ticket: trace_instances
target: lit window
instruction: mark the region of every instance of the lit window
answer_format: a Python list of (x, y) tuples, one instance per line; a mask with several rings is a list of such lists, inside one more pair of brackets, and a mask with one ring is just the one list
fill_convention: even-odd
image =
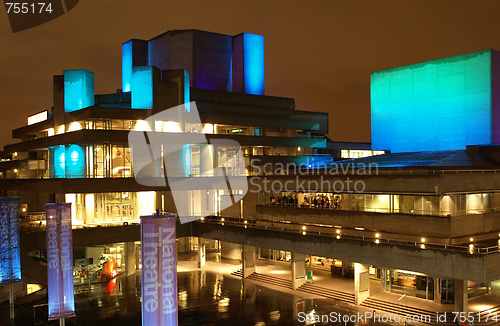
[(71, 123), (68, 129), (68, 132), (77, 131), (82, 129), (81, 124), (78, 122), (75, 122)]
[(28, 117), (28, 125), (30, 125), (44, 121), (48, 119), (48, 111), (44, 111)]
[(143, 120), (138, 120), (136, 123), (134, 128), (133, 129), (133, 130), (138, 131), (151, 131), (151, 128), (147, 122)]

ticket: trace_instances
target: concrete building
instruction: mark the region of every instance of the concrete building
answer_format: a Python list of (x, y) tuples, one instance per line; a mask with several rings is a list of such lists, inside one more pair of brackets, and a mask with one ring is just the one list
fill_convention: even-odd
[[(92, 262), (96, 265), (103, 255), (109, 258), (114, 255), (119, 267), (130, 264), (127, 272), (131, 272), (141, 264), (127, 255), (134, 255), (139, 246), (137, 234), (132, 224), (138, 222), (141, 215), (148, 215), (159, 209), (172, 212), (176, 211), (165, 188), (143, 186), (135, 182), (127, 134), (132, 130), (142, 130), (145, 120), (159, 112), (177, 105), (195, 100), (202, 124), (190, 132), (202, 135), (208, 140), (223, 139), (236, 141), (240, 144), (245, 168), (244, 175), (253, 175), (260, 171), (271, 171), (276, 164), (317, 164), (333, 161), (332, 155), (317, 152), (326, 146), (325, 135), (328, 131), (328, 117), (326, 113), (296, 110), (294, 99), (264, 95), (264, 43), (263, 36), (245, 33), (233, 36), (194, 30), (167, 32), (148, 41), (133, 39), (122, 44), (122, 88), (113, 94), (95, 94), (93, 73), (85, 69), (67, 70), (53, 78), (53, 104), (51, 108), (29, 116), (27, 125), (13, 130), (16, 143), (5, 146), (0, 164), (0, 182), (3, 195), (16, 195), (20, 197), (22, 221), (26, 230), (35, 225), (43, 227), (45, 204), (58, 201), (72, 203), (73, 225), (78, 228), (96, 226), (128, 225), (130, 229), (100, 235), (96, 228), (75, 243), (75, 258), (84, 263)], [(227, 146), (191, 144), (187, 150), (186, 163), (182, 167), (190, 177), (200, 177), (208, 168), (221, 167), (230, 170), (235, 149)], [(45, 273), (36, 260), (44, 259), (44, 242), (31, 236), (23, 237), (23, 272), (32, 278), (34, 283), (44, 284)], [(152, 132), (175, 134), (176, 130), (166, 121), (155, 121)], [(201, 192), (191, 194), (195, 206), (201, 203)], [(214, 206), (224, 193), (219, 193), (211, 198)], [(235, 206), (229, 210), (242, 210)]]
[[(286, 262), (291, 275), (290, 288), (327, 295), (324, 291), (306, 283), (307, 271), (331, 272), (330, 286), (334, 291), (338, 281), (352, 284), (352, 291), (340, 294), (336, 299), (373, 309), (395, 313), (397, 300), (403, 294), (416, 300), (408, 306), (425, 306), (427, 311), (468, 311), (468, 304), (485, 299), (489, 309), (500, 304), (494, 293), (495, 281), (500, 279), (500, 225), (497, 217), (500, 204), (500, 151), (494, 137), (494, 119), (471, 119), (478, 129), (484, 121), (488, 140), (472, 138), (451, 148), (440, 146), (451, 138), (446, 133), (424, 140), (426, 151), (414, 152), (416, 144), (425, 131), (393, 125), (387, 119), (397, 104), (412, 108), (412, 114), (426, 113), (427, 101), (415, 102), (413, 97), (400, 98), (392, 104), (383, 101), (392, 96), (395, 75), (390, 71), (372, 77), (372, 124), (374, 144), (371, 150), (364, 144), (327, 142), (324, 136), (328, 131), (327, 114), (296, 110), (293, 99), (264, 95), (264, 78), (254, 78), (254, 69), (263, 72), (263, 49), (263, 38), (249, 34), (231, 36), (190, 30), (168, 32), (148, 41), (134, 40), (123, 43), (123, 90), (113, 94), (94, 95), (93, 74), (85, 70), (69, 70), (54, 78), (54, 108), (29, 117), (27, 126), (13, 130), (13, 136), (21, 141), (4, 148), (4, 161), (0, 163), (1, 187), (5, 195), (19, 195), (27, 216), (22, 240), (23, 270), (26, 276), (43, 275), (43, 269), (34, 262), (43, 258), (45, 234), (29, 223), (43, 219), (43, 204), (59, 200), (73, 203), (74, 245), (81, 252), (74, 258), (99, 260), (102, 255), (113, 256), (127, 273), (135, 272), (140, 265), (136, 251), (140, 248), (138, 218), (157, 209), (167, 212), (176, 212), (172, 194), (165, 187), (140, 185), (134, 180), (127, 135), (130, 130), (141, 130), (141, 122), (166, 108), (192, 101), (196, 102), (203, 125), (198, 131), (209, 139), (222, 138), (238, 141), (242, 148), (249, 188), (242, 200), (227, 209), (198, 221), (178, 226), (178, 251), (198, 251), (200, 268), (204, 263), (206, 249), (218, 250), (223, 258), (241, 259), (241, 276), (252, 278), (259, 273), (258, 259)], [(232, 149), (221, 146), (212, 149), (213, 155), (205, 155), (201, 147), (194, 143), (189, 149), (189, 176), (201, 178), (206, 167), (226, 166)], [(486, 51), (456, 59), (442, 60), (445, 64), (483, 58), (488, 63), (496, 52)], [(172, 132), (167, 123), (160, 122), (153, 132)], [(379, 290), (389, 296), (386, 301), (374, 298), (372, 294)], [(346, 160), (336, 163), (328, 151), (338, 153)], [(469, 84), (469, 73), (459, 75), (462, 84)], [(476, 97), (460, 94), (455, 98), (467, 98), (466, 104)], [(484, 108), (488, 112), (495, 112), (493, 104)], [(198, 204), (202, 203), (200, 194), (195, 196)], [(377, 150), (391, 150), (386, 155)]]

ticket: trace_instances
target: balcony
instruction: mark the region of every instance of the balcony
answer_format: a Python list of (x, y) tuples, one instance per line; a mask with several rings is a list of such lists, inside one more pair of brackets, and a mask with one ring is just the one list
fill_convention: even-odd
[(377, 233), (393, 238), (419, 241), (423, 238), (430, 239), (436, 243), (449, 244), (469, 244), (471, 237), (474, 242), (485, 240), (497, 240), (499, 236), (500, 224), (500, 210), (480, 214), (447, 216), (417, 215), (413, 214), (347, 210), (343, 209), (329, 209), (302, 207), (267, 205), (257, 205), (258, 218), (263, 220), (304, 224), (319, 225), (330, 227), (346, 228), (362, 232), (369, 232), (373, 235)]

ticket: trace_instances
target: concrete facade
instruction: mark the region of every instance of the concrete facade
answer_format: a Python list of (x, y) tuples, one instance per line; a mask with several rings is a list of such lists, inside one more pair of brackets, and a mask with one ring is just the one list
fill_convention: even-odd
[(295, 253), (308, 254), (312, 253), (321, 257), (332, 257), (344, 261), (351, 261), (355, 259), (358, 263), (376, 266), (383, 268), (409, 270), (440, 278), (469, 280), (481, 283), (485, 283), (492, 280), (500, 279), (500, 270), (489, 269), (485, 274), (485, 267), (489, 264), (494, 265), (500, 263), (500, 252), (486, 255), (472, 255), (468, 253), (462, 253), (393, 245), (387, 245), (343, 239), (338, 240), (334, 238), (311, 235), (305, 235), (276, 231), (270, 231), (221, 225), (193, 223), (193, 232), (202, 237), (212, 239), (218, 239), (225, 242), (238, 243), (264, 248), (283, 250)]
[(305, 260), (306, 256), (303, 254), (296, 253), (292, 253), (291, 263), (292, 273), (292, 289), (296, 289), (306, 282), (306, 267)]
[(256, 248), (252, 246), (242, 245), (241, 255), (243, 274), (243, 278), (247, 277), (256, 271)]
[(358, 264), (360, 263), (354, 263), (354, 282), (355, 304), (358, 305), (360, 304), (370, 296), (370, 278), (368, 270), (369, 265)]

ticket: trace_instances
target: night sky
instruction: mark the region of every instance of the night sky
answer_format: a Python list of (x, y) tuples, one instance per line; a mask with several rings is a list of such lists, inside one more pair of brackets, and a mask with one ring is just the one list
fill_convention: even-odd
[(10, 130), (27, 124), (27, 116), (52, 107), (52, 75), (61, 74), (64, 69), (88, 69), (95, 73), (96, 93), (110, 93), (121, 87), (121, 44), (131, 38), (150, 39), (168, 30), (179, 29), (197, 29), (232, 35), (244, 32), (260, 34), (265, 37), (266, 95), (295, 97), (297, 109), (326, 112), (330, 114), (330, 138), (340, 141), (370, 141), (370, 111), (369, 88), (370, 72), (450, 56), (492, 48), (500, 50), (500, 1), (412, 0), (349, 0), (299, 1), (185, 0), (181, 1), (161, 0), (150, 1), (128, 0), (82, 0), (72, 11), (50, 22), (22, 32), (12, 33), (5, 10), (0, 15), (0, 108), (2, 115), (0, 122), (0, 146), (13, 142)]

